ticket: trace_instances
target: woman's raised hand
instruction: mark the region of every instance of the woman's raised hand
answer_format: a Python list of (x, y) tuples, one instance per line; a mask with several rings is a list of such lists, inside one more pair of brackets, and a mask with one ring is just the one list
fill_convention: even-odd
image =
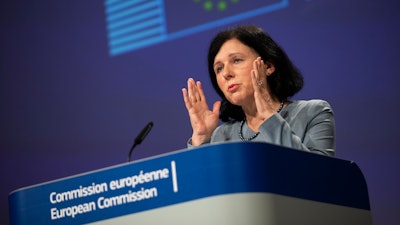
[(185, 88), (182, 89), (183, 97), (189, 116), (193, 132), (191, 140), (193, 146), (198, 146), (205, 142), (209, 141), (213, 132), (216, 128), (218, 126), (219, 114), (221, 103), (220, 101), (214, 102), (212, 110), (209, 109), (206, 100), (202, 86), (201, 82), (193, 79), (189, 78), (187, 82), (187, 89)]
[(270, 74), (266, 65), (262, 59), (259, 56), (253, 63), (253, 69), (251, 72), (252, 80), (254, 91), (254, 97), (257, 110), (257, 114), (259, 117), (259, 119), (263, 121), (267, 119), (275, 113), (273, 106), (273, 102), (268, 88), (267, 77)]

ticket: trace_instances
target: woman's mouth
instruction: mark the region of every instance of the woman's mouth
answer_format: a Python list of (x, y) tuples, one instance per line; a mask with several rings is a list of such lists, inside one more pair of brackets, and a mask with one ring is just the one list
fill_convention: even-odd
[(239, 86), (238, 84), (232, 84), (228, 86), (228, 90), (229, 92), (233, 92), (237, 90)]

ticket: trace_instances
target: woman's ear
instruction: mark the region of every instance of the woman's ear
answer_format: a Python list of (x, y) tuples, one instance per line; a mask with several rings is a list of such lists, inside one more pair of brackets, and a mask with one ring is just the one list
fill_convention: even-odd
[(265, 64), (267, 73), (266, 75), (268, 76), (275, 72), (275, 68), (274, 64), (273, 64), (270, 62), (266, 62)]

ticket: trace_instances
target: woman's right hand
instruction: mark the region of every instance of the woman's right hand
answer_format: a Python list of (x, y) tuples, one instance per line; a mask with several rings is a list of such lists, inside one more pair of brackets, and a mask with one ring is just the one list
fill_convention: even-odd
[(193, 132), (191, 140), (193, 146), (198, 146), (210, 140), (212, 134), (218, 125), (219, 116), (219, 112), (221, 104), (221, 101), (214, 102), (212, 112), (208, 107), (202, 86), (200, 81), (195, 82), (193, 78), (189, 78), (187, 82), (188, 87), (182, 89), (183, 97), (189, 116)]

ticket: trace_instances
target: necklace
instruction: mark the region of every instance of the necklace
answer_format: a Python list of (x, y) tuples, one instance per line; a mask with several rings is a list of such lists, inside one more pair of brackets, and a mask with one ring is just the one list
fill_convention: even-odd
[[(241, 122), (240, 126), (239, 135), (240, 139), (243, 141), (250, 141), (254, 139), (258, 136), (260, 132), (255, 133), (254, 135), (248, 138), (244, 138), (243, 135), (243, 127), (246, 120), (245, 121), (245, 117)], [(283, 100), (280, 104), (279, 109), (278, 107), (277, 113), (280, 113), (283, 108), (284, 102)]]
[(280, 113), (283, 108), (284, 104), (284, 102), (283, 100), (280, 104), (279, 109), (278, 107), (277, 113)]
[(250, 141), (252, 140), (258, 136), (260, 132), (255, 133), (254, 135), (248, 138), (244, 138), (243, 136), (242, 129), (243, 131), (243, 126), (245, 122), (245, 120), (244, 118), (241, 122), (240, 126), (239, 135), (239, 136), (242, 141)]

